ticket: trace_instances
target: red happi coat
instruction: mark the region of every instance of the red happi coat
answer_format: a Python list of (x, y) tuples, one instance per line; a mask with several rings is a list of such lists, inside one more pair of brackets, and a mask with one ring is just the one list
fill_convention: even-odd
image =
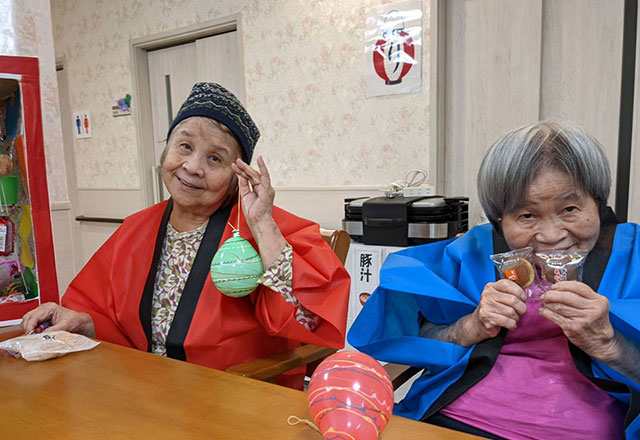
[[(236, 219), (238, 204), (214, 214), (205, 233), (167, 337), (168, 356), (222, 370), (230, 366), (257, 358), (268, 356), (299, 346), (301, 342), (338, 348), (344, 346), (350, 279), (346, 270), (320, 235), (318, 225), (274, 207), (273, 216), (287, 242), (293, 246), (293, 293), (300, 303), (322, 319), (313, 333), (296, 321), (294, 307), (286, 302), (280, 294), (261, 285), (251, 294), (242, 298), (228, 297), (217, 291), (208, 274), (211, 259), (219, 245), (232, 236), (232, 230), (227, 224), (227, 218)], [(98, 339), (146, 351), (150, 351), (151, 341), (150, 323), (151, 299), (159, 257), (172, 204), (165, 201), (130, 216), (124, 222), (94, 255), (72, 282), (61, 300), (63, 306), (92, 315)], [(246, 223), (241, 217), (240, 234), (258, 248)], [(300, 387), (301, 375), (296, 376), (279, 382)], [(213, 228), (218, 227), (218, 236), (212, 238)]]

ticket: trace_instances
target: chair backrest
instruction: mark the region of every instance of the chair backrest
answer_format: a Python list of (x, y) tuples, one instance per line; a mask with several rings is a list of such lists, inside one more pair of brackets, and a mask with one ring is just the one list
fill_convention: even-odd
[(350, 245), (350, 237), (348, 233), (344, 230), (330, 230), (321, 228), (320, 230), (322, 238), (326, 241), (343, 264), (345, 263), (348, 252)]
[[(306, 365), (306, 373), (310, 378), (318, 364), (328, 356), (336, 352), (335, 348), (322, 347), (310, 344), (305, 344), (300, 347), (270, 357), (257, 359), (230, 367), (226, 371), (234, 374), (261, 380), (275, 381), (275, 376), (295, 368)], [(342, 263), (345, 263), (350, 245), (350, 236), (345, 230), (334, 230), (320, 229), (322, 238), (326, 241)]]

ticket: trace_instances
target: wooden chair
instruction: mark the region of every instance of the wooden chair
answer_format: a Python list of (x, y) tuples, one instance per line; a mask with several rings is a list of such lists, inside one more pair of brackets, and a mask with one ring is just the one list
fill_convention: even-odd
[(346, 231), (342, 230), (334, 230), (320, 229), (321, 235), (323, 239), (327, 242), (344, 266), (346, 259), (350, 245), (350, 236)]
[[(310, 344), (304, 344), (298, 348), (265, 358), (261, 358), (229, 367), (226, 371), (230, 373), (238, 375), (266, 381), (275, 382), (275, 377), (289, 370), (303, 366), (307, 366), (307, 375), (311, 376), (317, 365), (328, 356), (338, 351), (333, 348), (318, 346)], [(350, 238), (348, 233), (343, 230), (329, 230), (321, 229), (321, 234), (324, 240), (327, 242), (343, 264), (345, 263), (350, 244)]]
[(386, 363), (383, 367), (389, 375), (391, 379), (393, 389), (396, 390), (410, 379), (415, 375), (420, 372), (424, 370), (423, 368), (400, 364)]

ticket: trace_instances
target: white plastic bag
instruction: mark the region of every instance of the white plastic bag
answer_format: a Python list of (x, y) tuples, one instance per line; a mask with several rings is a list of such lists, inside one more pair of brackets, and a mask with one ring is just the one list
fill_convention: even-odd
[(0, 342), (0, 350), (17, 357), (21, 357), (28, 361), (37, 361), (49, 359), (62, 356), (69, 353), (88, 350), (93, 348), (100, 343), (82, 335), (71, 333), (64, 331), (53, 331), (43, 333), (19, 336), (5, 341)]

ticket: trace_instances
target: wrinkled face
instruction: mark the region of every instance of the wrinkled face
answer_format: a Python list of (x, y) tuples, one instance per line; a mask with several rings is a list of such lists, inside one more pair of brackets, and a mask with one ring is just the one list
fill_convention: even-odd
[(230, 165), (240, 156), (238, 143), (232, 135), (225, 132), (204, 118), (195, 117), (187, 119), (174, 128), (168, 143), (166, 156), (162, 164), (162, 178), (176, 206), (196, 214), (210, 215), (218, 209), (235, 188), (231, 187), (232, 178), (234, 174)]
[(515, 211), (503, 215), (501, 223), (505, 239), (512, 250), (530, 246), (536, 251), (547, 250), (579, 250), (590, 251), (594, 246), (600, 233), (600, 222), (597, 202), (578, 188), (565, 172), (555, 169), (547, 169), (536, 175), (529, 188), (527, 197)]

